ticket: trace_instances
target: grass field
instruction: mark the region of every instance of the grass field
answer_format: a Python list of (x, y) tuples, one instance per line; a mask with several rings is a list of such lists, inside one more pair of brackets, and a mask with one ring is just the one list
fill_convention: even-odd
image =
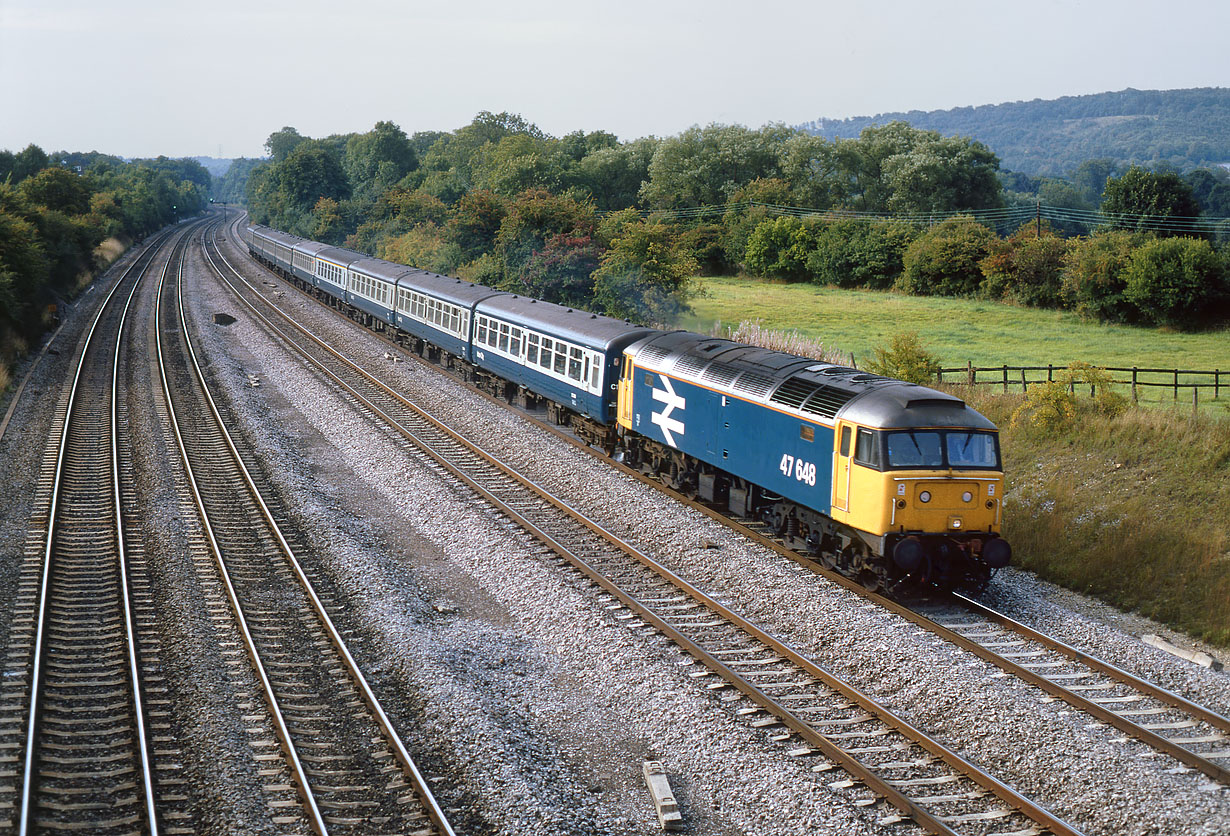
[[(1028, 366), (1053, 364), (1061, 367), (1077, 360), (1104, 367), (1141, 367), (1230, 370), (1230, 329), (1195, 334), (1085, 322), (1073, 313), (1032, 309), (985, 301), (909, 296), (887, 292), (848, 290), (744, 278), (700, 278), (703, 294), (693, 301), (694, 314), (682, 320), (681, 327), (707, 332), (716, 323), (733, 326), (746, 319), (760, 319), (765, 328), (796, 331), (861, 362), (898, 332), (915, 331), (928, 349), (941, 357), (944, 366)], [(1190, 403), (1190, 391), (1184, 397)]]

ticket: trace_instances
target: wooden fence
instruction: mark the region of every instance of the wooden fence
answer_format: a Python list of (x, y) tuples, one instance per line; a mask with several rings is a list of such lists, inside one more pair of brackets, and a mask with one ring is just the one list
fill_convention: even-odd
[[(1139, 400), (1140, 389), (1147, 387), (1159, 387), (1173, 391), (1173, 401), (1178, 401), (1180, 390), (1191, 390), (1191, 399), (1194, 405), (1200, 400), (1200, 390), (1212, 390), (1212, 399), (1218, 399), (1223, 389), (1230, 390), (1230, 371), (1226, 372), (1228, 380), (1223, 384), (1220, 369), (1206, 370), (1162, 369), (1133, 367), (1097, 367), (1110, 375), (1112, 384), (1130, 387), (1132, 400)], [(974, 367), (971, 362), (966, 367), (944, 368), (939, 369), (939, 381), (959, 385), (1002, 385), (1004, 392), (1008, 392), (1010, 387), (1021, 386), (1023, 392), (1027, 392), (1030, 385), (1055, 381), (1057, 373), (1067, 371), (1067, 366), (1012, 366)], [(1090, 395), (1095, 394), (1095, 387), (1090, 385)], [(1078, 384), (1070, 384), (1074, 392)]]

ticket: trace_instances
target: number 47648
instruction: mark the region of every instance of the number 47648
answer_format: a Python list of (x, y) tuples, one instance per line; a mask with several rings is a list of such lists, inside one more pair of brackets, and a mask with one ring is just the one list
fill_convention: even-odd
[(813, 463), (798, 459), (788, 454), (784, 454), (778, 469), (787, 477), (793, 475), (796, 480), (805, 483), (810, 486), (815, 486), (817, 475), (817, 466)]

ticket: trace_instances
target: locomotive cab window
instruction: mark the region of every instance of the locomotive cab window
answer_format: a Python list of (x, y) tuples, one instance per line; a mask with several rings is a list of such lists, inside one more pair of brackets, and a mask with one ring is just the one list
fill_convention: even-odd
[(843, 426), (841, 430), (840, 443), (840, 455), (844, 457), (849, 457), (851, 450), (851, 428), (848, 426)]
[(880, 452), (877, 434), (870, 430), (859, 428), (857, 438), (854, 459), (856, 463), (879, 469), (881, 461)]

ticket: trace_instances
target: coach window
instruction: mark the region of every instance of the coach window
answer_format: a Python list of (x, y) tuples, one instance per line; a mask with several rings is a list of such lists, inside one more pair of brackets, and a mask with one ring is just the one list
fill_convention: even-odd
[(508, 352), (509, 336), (509, 326), (505, 323), (500, 323), (499, 328), (498, 349), (504, 352)]
[(537, 365), (539, 353), (539, 335), (530, 332), (527, 336), (527, 345), (526, 358), (527, 364), (533, 365)]
[(591, 389), (595, 392), (600, 392), (600, 374), (602, 363), (601, 355), (593, 355), (591, 360), (590, 379), (590, 383)]
[(566, 375), (567, 355), (567, 347), (561, 343), (556, 343), (556, 352), (554, 356), (554, 370), (558, 375)]
[(515, 357), (519, 357), (521, 352), (521, 344), (523, 332), (520, 328), (514, 327), (511, 330), (511, 337), (509, 351)]
[(881, 465), (881, 460), (878, 435), (872, 431), (865, 429), (859, 429), (858, 431), (854, 462), (878, 469)]
[(578, 381), (582, 380), (582, 351), (578, 348), (571, 348), (570, 353), (568, 369), (568, 376), (574, 380)]

